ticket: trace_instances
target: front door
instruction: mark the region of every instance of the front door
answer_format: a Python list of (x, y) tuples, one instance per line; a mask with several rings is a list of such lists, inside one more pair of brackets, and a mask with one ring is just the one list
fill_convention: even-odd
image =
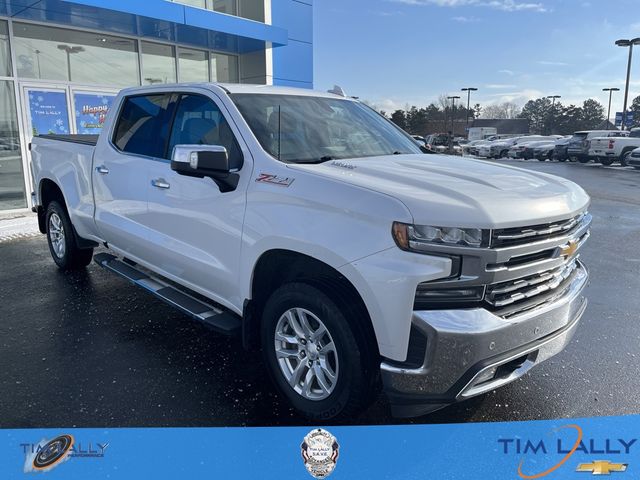
[[(239, 298), (238, 277), (242, 228), (245, 208), (247, 179), (245, 173), (250, 169), (248, 152), (243, 153), (233, 127), (225, 118), (224, 109), (207, 96), (195, 94), (182, 94), (177, 100), (177, 106), (166, 154), (167, 160), (151, 162), (148, 173), (148, 228), (154, 232), (148, 247), (154, 258), (153, 263), (166, 273), (186, 282), (191, 287), (227, 306), (241, 307), (243, 300)], [(235, 191), (223, 193), (211, 178), (197, 178), (180, 175), (171, 170), (169, 160), (173, 147), (180, 144), (222, 145), (228, 150), (231, 168), (242, 169), (240, 182)]]

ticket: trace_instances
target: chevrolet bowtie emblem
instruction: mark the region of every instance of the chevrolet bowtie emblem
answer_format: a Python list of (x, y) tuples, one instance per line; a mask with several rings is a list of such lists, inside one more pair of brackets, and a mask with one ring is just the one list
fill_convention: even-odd
[(575, 240), (570, 240), (567, 244), (561, 247), (560, 257), (561, 256), (567, 258), (568, 258), (572, 257), (575, 252), (576, 252), (578, 248), (578, 244)]
[(625, 472), (628, 464), (620, 463), (612, 463), (608, 461), (597, 460), (591, 463), (580, 463), (576, 469), (577, 472), (590, 472), (594, 475), (609, 475), (613, 472)]

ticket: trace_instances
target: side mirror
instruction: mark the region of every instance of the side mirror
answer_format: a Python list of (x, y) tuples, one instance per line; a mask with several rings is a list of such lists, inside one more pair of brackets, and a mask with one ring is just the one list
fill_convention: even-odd
[(222, 146), (196, 145), (176, 145), (173, 150), (172, 154), (171, 165), (172, 170), (184, 175), (202, 177), (216, 175), (224, 175), (229, 174), (229, 165), (228, 154), (226, 148)]
[(228, 153), (225, 147), (216, 145), (176, 145), (173, 150), (171, 160), (171, 169), (182, 175), (196, 177), (200, 178), (209, 177), (220, 187), (221, 192), (226, 192), (234, 190), (237, 186), (239, 179), (239, 174), (230, 172)]

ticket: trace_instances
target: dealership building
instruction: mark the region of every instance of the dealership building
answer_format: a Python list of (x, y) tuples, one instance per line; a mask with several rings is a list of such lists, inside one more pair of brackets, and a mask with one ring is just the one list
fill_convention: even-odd
[(0, 0), (0, 211), (29, 209), (31, 185), (28, 145), (34, 135), (45, 133), (97, 133), (117, 91), (123, 87), (164, 83), (204, 81), (282, 85), (311, 88), (313, 75), (312, 38), (312, 0), (38, 0)]

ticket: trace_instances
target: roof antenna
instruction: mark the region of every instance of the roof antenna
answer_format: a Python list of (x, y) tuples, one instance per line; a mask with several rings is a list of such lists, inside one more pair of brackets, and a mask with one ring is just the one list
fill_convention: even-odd
[(334, 86), (332, 89), (328, 90), (328, 93), (331, 93), (340, 96), (345, 97), (347, 96), (343, 89), (339, 86), (338, 85), (334, 85)]

